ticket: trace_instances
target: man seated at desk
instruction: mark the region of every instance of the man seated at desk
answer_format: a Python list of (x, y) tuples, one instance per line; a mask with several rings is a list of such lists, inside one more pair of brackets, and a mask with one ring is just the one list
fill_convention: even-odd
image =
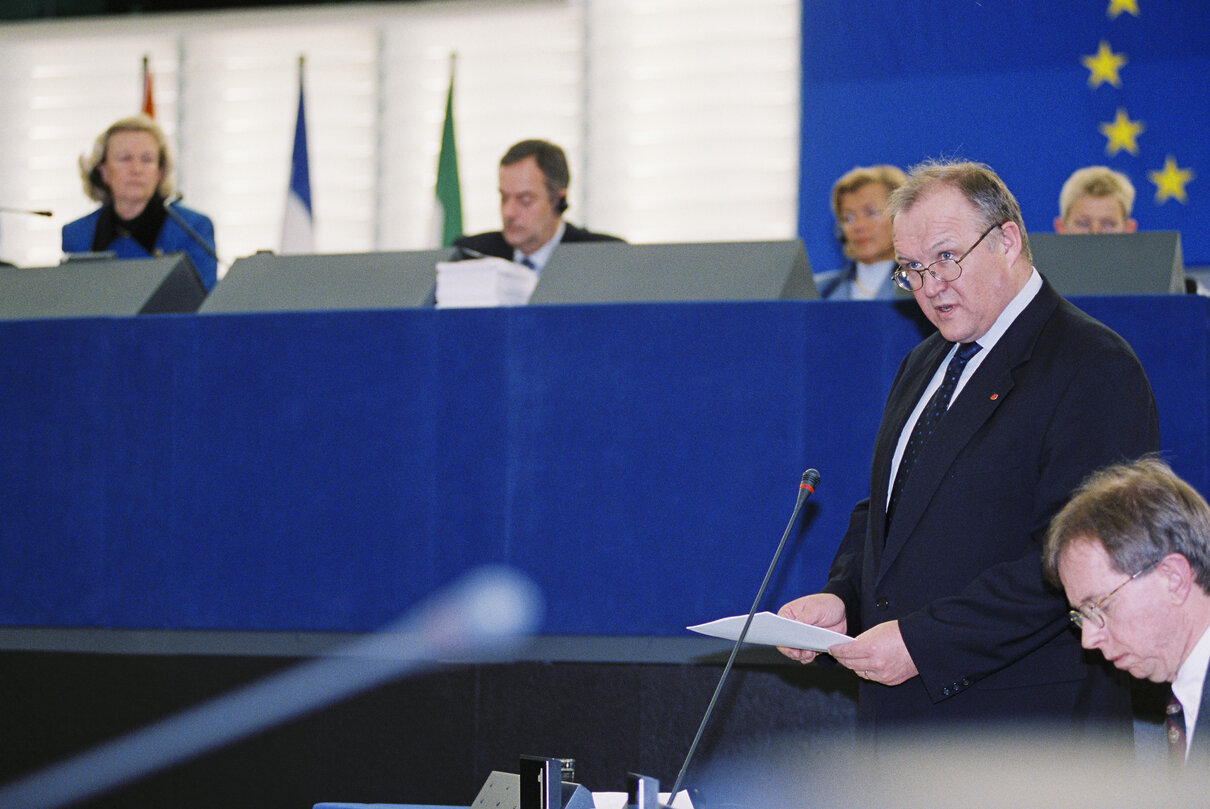
[(453, 243), (470, 257), (495, 256), (520, 263), (540, 273), (559, 243), (606, 241), (623, 241), (614, 236), (588, 231), (566, 222), (562, 216), (568, 207), (567, 192), (570, 177), (566, 156), (560, 147), (547, 141), (530, 139), (512, 145), (500, 161), (499, 184), (502, 230), (461, 237)]

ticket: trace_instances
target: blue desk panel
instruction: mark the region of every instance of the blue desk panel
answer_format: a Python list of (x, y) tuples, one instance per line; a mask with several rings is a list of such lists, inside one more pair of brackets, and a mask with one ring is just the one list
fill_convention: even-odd
[[(533, 574), (547, 597), (546, 634), (683, 636), (688, 624), (747, 610), (794, 503), (802, 470), (818, 467), (823, 481), (766, 597), (766, 609), (820, 585), (852, 504), (865, 495), (873, 436), (895, 368), (920, 334), (894, 303), (775, 301), (770, 302), (554, 306), (485, 310), (400, 310), (14, 321), (0, 323), (0, 626), (371, 631), (472, 565), (505, 561)], [(1207, 492), (1207, 299), (1166, 296), (1076, 300), (1135, 345), (1156, 390), (1166, 453), (1179, 473)], [(1089, 402), (1089, 418), (1114, 403)]]

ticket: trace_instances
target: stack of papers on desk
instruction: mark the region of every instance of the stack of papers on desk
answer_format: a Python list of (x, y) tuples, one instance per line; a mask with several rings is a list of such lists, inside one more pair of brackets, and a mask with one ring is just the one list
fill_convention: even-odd
[(487, 257), (460, 261), (438, 262), (436, 266), (436, 307), (441, 308), (510, 306), (527, 303), (539, 279), (534, 271), (519, 264), (498, 257)]

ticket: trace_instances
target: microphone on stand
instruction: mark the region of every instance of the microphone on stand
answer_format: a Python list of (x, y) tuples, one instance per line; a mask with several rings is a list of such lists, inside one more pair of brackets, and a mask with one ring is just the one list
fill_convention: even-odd
[(789, 521), (773, 556), (767, 571), (743, 626), (734, 644), (721, 676), (684, 761), (669, 793), (669, 801), (674, 800), (679, 790), (725, 682), (730, 672), (739, 650), (746, 637), (753, 619), (791, 531), (805, 502), (814, 492), (820, 481), (820, 473), (811, 467), (802, 474), (797, 500)]
[(0, 206), (0, 213), (12, 213), (45, 217), (53, 217), (53, 212), (46, 210), (38, 210), (24, 209), (5, 206)]
[(222, 263), (217, 254), (215, 247), (182, 218), (171, 206), (183, 200), (183, 194), (178, 191), (164, 201), (163, 206), (166, 213), (193, 241), (203, 248), (206, 253), (218, 263)]

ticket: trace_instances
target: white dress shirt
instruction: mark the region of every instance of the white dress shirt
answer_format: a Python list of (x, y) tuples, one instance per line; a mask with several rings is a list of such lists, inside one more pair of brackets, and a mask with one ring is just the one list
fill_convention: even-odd
[[(951, 407), (961, 393), (967, 382), (1006, 331), (1042, 288), (1042, 279), (1035, 267), (1027, 282), (1006, 306), (985, 334), (975, 340), (982, 348), (967, 362), (950, 401)], [(891, 465), (889, 481), (895, 480), (901, 460), (913, 429), (930, 399), (943, 382), (949, 362), (957, 350), (959, 344), (954, 344), (943, 359), (904, 426), (898, 441)], [(892, 486), (887, 486), (887, 502), (884, 507), (889, 504)]]
[(556, 246), (560, 243), (566, 228), (566, 223), (561, 220), (553, 238), (533, 253), (527, 256), (519, 250), (514, 249), (514, 262), (523, 264), (523, 259), (528, 258), (533, 265), (535, 273), (539, 275), (548, 262)]

